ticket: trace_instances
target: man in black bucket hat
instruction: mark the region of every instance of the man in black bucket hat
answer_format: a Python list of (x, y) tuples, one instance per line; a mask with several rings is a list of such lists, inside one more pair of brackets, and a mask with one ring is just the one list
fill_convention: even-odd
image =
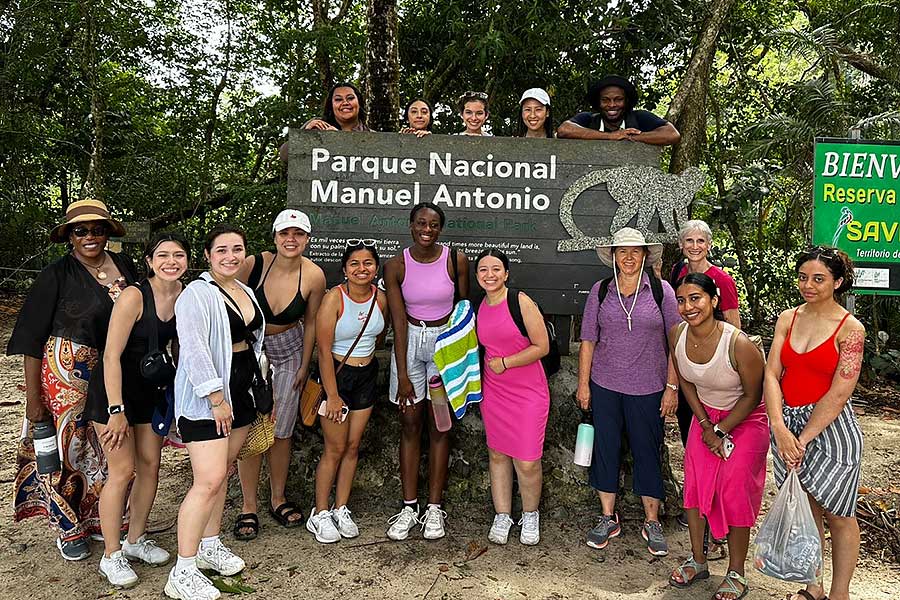
[(671, 145), (679, 142), (681, 138), (680, 134), (672, 124), (648, 111), (635, 109), (638, 98), (637, 90), (631, 81), (617, 75), (610, 75), (592, 83), (588, 88), (587, 99), (596, 112), (581, 112), (560, 125), (557, 134), (559, 138), (618, 140), (628, 140), (657, 145)]

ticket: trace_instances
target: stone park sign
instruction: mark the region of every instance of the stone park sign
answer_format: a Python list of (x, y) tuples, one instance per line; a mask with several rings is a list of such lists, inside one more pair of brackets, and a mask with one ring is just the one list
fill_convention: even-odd
[(634, 142), (583, 141), (429, 135), (423, 138), (389, 133), (349, 133), (294, 130), (290, 131), (288, 205), (305, 211), (312, 219), (313, 237), (306, 255), (325, 268), (330, 285), (340, 281), (339, 259), (348, 238), (377, 239), (380, 256), (388, 259), (410, 244), (409, 211), (416, 203), (430, 201), (441, 207), (448, 218), (440, 238), (474, 259), (484, 248), (500, 248), (511, 260), (511, 285), (527, 290), (549, 314), (566, 315), (579, 314), (592, 284), (605, 275), (593, 247), (608, 241), (619, 227), (631, 225), (647, 233), (649, 241), (675, 241), (678, 223), (687, 218), (687, 207), (704, 181), (703, 173), (693, 168), (678, 176), (659, 171), (659, 148)]

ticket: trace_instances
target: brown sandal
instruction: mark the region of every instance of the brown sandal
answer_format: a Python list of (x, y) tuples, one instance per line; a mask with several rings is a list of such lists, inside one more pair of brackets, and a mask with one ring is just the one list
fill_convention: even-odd
[[(793, 597), (798, 596), (802, 596), (804, 600), (820, 600), (816, 598), (805, 589), (799, 589), (797, 592), (791, 593), (786, 596), (784, 600), (792, 600)], [(827, 596), (823, 596), (822, 600), (828, 600)]]

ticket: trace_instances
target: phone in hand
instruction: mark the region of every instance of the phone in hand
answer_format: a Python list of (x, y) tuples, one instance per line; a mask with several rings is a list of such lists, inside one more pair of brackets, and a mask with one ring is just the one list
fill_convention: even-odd
[(732, 437), (730, 435), (723, 438), (722, 444), (723, 454), (726, 460), (730, 457), (735, 447)]
[[(342, 404), (340, 422), (344, 422), (348, 416), (349, 410), (348, 406), (346, 404)], [(318, 413), (320, 416), (325, 417), (326, 415), (326, 407), (327, 401), (322, 401), (319, 406)]]

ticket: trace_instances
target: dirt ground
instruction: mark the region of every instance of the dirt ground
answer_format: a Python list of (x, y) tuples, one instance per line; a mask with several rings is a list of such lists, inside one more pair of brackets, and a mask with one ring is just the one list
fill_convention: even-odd
[[(651, 557), (640, 539), (638, 522), (623, 523), (623, 534), (602, 551), (590, 549), (583, 542), (585, 531), (590, 528), (598, 506), (585, 505), (557, 508), (542, 515), (542, 541), (536, 548), (519, 545), (516, 527), (506, 547), (491, 546), (485, 537), (492, 517), (487, 490), (465, 507), (449, 506), (448, 535), (443, 540), (428, 543), (419, 537), (405, 542), (388, 542), (384, 531), (399, 484), (393, 477), (383, 494), (356, 495), (351, 503), (361, 530), (361, 537), (329, 546), (319, 545), (304, 528), (284, 529), (264, 513), (260, 538), (250, 542), (235, 542), (228, 531), (241, 504), (235, 476), (232, 482), (226, 507), (224, 541), (249, 563), (242, 582), (256, 590), (246, 597), (340, 599), (372, 598), (453, 600), (472, 599), (664, 598), (674, 600), (711, 597), (727, 567), (721, 562), (711, 562), (712, 577), (688, 590), (677, 590), (666, 585), (668, 572), (689, 554), (688, 534), (671, 521), (664, 524), (672, 552), (663, 559)], [(80, 563), (67, 563), (61, 560), (45, 521), (37, 518), (20, 523), (12, 522), (12, 485), (15, 475), (15, 448), (25, 410), (20, 357), (0, 357), (0, 526), (0, 599), (159, 598), (169, 568), (135, 567), (142, 581), (133, 590), (115, 591), (96, 572), (103, 544), (93, 542), (94, 556)], [(900, 420), (873, 409), (860, 416), (866, 440), (861, 486), (884, 490), (900, 486)], [(154, 536), (161, 546), (174, 553), (176, 546), (174, 522), (180, 502), (191, 481), (186, 452), (165, 448), (159, 495), (151, 516), (151, 526), (164, 530)], [(861, 559), (852, 585), (854, 599), (879, 600), (895, 597), (900, 581), (900, 566), (887, 555), (867, 551)], [(751, 599), (783, 597), (786, 592), (796, 588), (749, 570)], [(671, 424), (667, 433), (674, 469), (681, 473), (681, 449)], [(303, 507), (311, 504), (309, 481), (292, 482), (291, 489)], [(6, 344), (14, 315), (0, 310), (0, 341)], [(775, 494), (770, 476), (764, 511)], [(830, 556), (826, 556), (826, 579), (830, 574)]]

